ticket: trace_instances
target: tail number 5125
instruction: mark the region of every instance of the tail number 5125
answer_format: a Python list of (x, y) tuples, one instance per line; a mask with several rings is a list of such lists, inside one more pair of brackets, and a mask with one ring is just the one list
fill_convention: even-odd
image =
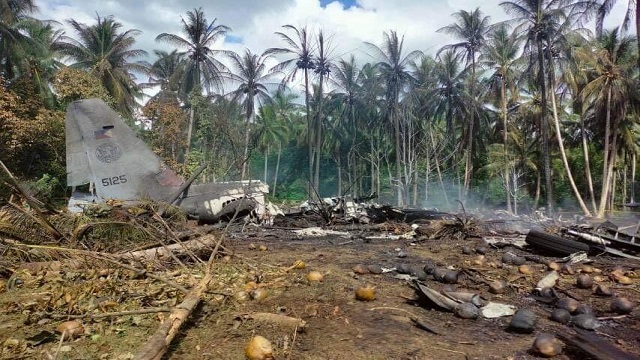
[(106, 187), (109, 186), (123, 184), (127, 183), (127, 179), (125, 175), (121, 175), (119, 176), (115, 176), (111, 177), (103, 178), (101, 180), (102, 185)]

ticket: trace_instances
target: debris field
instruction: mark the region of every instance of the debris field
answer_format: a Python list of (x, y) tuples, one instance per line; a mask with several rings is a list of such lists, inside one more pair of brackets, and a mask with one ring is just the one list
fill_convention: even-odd
[[(31, 210), (2, 207), (0, 303), (0, 358), (67, 359), (531, 359), (546, 357), (561, 359), (638, 359), (640, 355), (640, 266), (635, 248), (634, 216), (601, 224), (553, 219), (542, 216), (514, 217), (499, 213), (481, 216), (468, 213), (452, 214), (373, 207), (377, 215), (366, 221), (318, 211), (291, 211), (267, 225), (239, 222), (201, 226), (168, 212), (161, 218), (153, 203), (130, 208), (114, 203), (105, 204), (80, 220), (59, 213), (30, 215)], [(585, 234), (601, 239), (601, 243), (584, 241)], [(60, 236), (42, 226), (44, 219)]]

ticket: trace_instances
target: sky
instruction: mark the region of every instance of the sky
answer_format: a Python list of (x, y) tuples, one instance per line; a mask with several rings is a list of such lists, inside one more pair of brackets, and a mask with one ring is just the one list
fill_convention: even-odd
[[(472, 11), (477, 7), (494, 22), (505, 20), (507, 16), (499, 5), (502, 0), (290, 0), (217, 0), (213, 1), (169, 0), (140, 1), (135, 0), (34, 0), (39, 10), (36, 18), (59, 21), (65, 28), (68, 35), (74, 37), (74, 33), (65, 22), (70, 18), (86, 24), (95, 24), (97, 13), (102, 17), (113, 15), (115, 19), (123, 24), (123, 29), (137, 29), (143, 32), (137, 38), (136, 47), (151, 53), (155, 49), (171, 50), (170, 46), (154, 41), (157, 35), (164, 32), (180, 35), (181, 18), (189, 11), (201, 6), (208, 20), (231, 27), (232, 31), (215, 47), (243, 53), (247, 48), (257, 54), (271, 47), (284, 47), (283, 42), (273, 33), (283, 30), (281, 25), (290, 24), (298, 27), (306, 25), (315, 29), (322, 28), (329, 40), (330, 57), (336, 59), (354, 54), (360, 63), (372, 62), (371, 51), (365, 43), (382, 44), (383, 32), (393, 30), (405, 38), (405, 51), (419, 50), (432, 55), (445, 44), (455, 42), (449, 35), (437, 33), (438, 29), (454, 22), (453, 13), (462, 10)], [(624, 17), (627, 1), (619, 0), (605, 25), (611, 27), (619, 25)]]

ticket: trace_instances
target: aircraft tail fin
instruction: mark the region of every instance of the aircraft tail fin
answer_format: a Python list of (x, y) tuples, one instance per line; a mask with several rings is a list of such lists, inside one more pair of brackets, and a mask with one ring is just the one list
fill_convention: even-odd
[(129, 200), (148, 198), (158, 201), (166, 201), (180, 186), (184, 181), (161, 162), (160, 158), (149, 148), (121, 118), (116, 112), (100, 99), (86, 99), (73, 102), (67, 107), (66, 122), (66, 138), (67, 186), (78, 186), (91, 182), (95, 184), (96, 195), (103, 199), (113, 198)]

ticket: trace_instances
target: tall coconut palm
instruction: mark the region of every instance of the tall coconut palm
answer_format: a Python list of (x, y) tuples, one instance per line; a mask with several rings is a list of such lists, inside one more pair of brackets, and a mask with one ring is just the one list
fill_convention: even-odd
[(314, 73), (318, 78), (318, 104), (316, 111), (315, 134), (316, 138), (315, 143), (315, 152), (313, 186), (319, 192), (320, 178), (320, 163), (322, 151), (323, 139), (322, 133), (324, 117), (323, 111), (324, 97), (324, 83), (329, 79), (332, 66), (330, 58), (331, 49), (329, 41), (326, 39), (322, 30), (320, 30), (317, 37), (317, 45), (316, 49)]
[[(342, 111), (339, 118), (348, 124), (343, 128), (346, 128), (349, 135), (350, 143), (348, 152), (349, 176), (353, 183), (359, 178), (356, 156), (356, 147), (359, 142), (358, 131), (356, 121), (356, 110), (358, 106), (362, 104), (360, 93), (361, 88), (358, 82), (360, 74), (354, 55), (352, 55), (348, 60), (344, 59), (339, 60), (334, 66), (333, 74), (330, 81), (337, 89), (334, 93), (333, 97), (342, 105)], [(361, 189), (356, 185), (353, 193), (354, 197), (359, 197)]]
[[(522, 41), (515, 32), (510, 32), (507, 26), (502, 24), (489, 33), (488, 41), (480, 58), (481, 64), (491, 71), (490, 78), (493, 85), (497, 85), (499, 90), (500, 108), (500, 114), (502, 121), (504, 160), (505, 165), (509, 164), (507, 158), (509, 153), (508, 138), (509, 140), (508, 108), (507, 108), (509, 101), (508, 90), (512, 96), (517, 94), (517, 84), (518, 76), (522, 67), (522, 62), (519, 57)], [(509, 175), (509, 169), (505, 166), (503, 174), (505, 181), (505, 185), (507, 205), (507, 211), (512, 212), (511, 199), (511, 193)]]
[[(370, 43), (366, 43), (371, 50), (373, 56), (377, 62), (375, 66), (379, 69), (381, 76), (386, 84), (385, 95), (386, 106), (385, 113), (389, 123), (393, 126), (395, 142), (396, 181), (400, 184), (402, 177), (402, 156), (399, 109), (399, 105), (402, 94), (406, 87), (412, 79), (409, 67), (411, 62), (418, 57), (422, 55), (422, 52), (415, 50), (405, 55), (403, 52), (404, 37), (399, 37), (395, 31), (383, 32), (383, 43), (380, 47)], [(397, 202), (398, 206), (404, 206), (404, 192), (402, 184), (397, 185)]]
[(588, 71), (592, 74), (593, 78), (581, 92), (585, 103), (591, 103), (598, 109), (603, 109), (605, 121), (604, 126), (604, 141), (603, 145), (604, 159), (602, 175), (602, 186), (598, 210), (596, 216), (603, 217), (611, 192), (613, 172), (619, 146), (618, 139), (620, 133), (619, 126), (627, 113), (630, 96), (636, 86), (631, 76), (633, 58), (631, 54), (632, 50), (633, 38), (629, 36), (620, 36), (617, 28), (610, 31), (605, 31), (596, 44), (594, 51), (590, 57), (588, 53), (583, 53)]
[(469, 79), (469, 94), (471, 99), (470, 108), (471, 118), (468, 125), (468, 135), (466, 149), (465, 174), (462, 195), (463, 203), (468, 191), (473, 170), (473, 164), (472, 160), (474, 151), (473, 147), (474, 129), (478, 120), (476, 92), (476, 68), (477, 56), (480, 50), (485, 43), (485, 37), (490, 25), (490, 18), (486, 16), (477, 8), (472, 11), (461, 10), (453, 14), (456, 23), (443, 27), (437, 31), (444, 32), (461, 41), (457, 43), (447, 45), (442, 49), (448, 49), (450, 48), (463, 54), (466, 64), (471, 67), (471, 75)]
[(274, 171), (273, 184), (271, 188), (271, 193), (275, 196), (277, 189), (278, 181), (283, 144), (287, 144), (293, 133), (293, 121), (298, 111), (298, 107), (294, 102), (296, 95), (283, 89), (278, 89), (271, 97), (270, 101), (264, 106), (260, 107), (260, 117), (259, 128), (261, 141), (265, 148), (265, 161), (264, 176), (265, 182), (267, 182), (268, 166), (268, 157), (271, 144), (277, 143), (277, 154), (276, 167)]
[(288, 74), (284, 79), (285, 82), (295, 81), (297, 75), (300, 70), (303, 74), (304, 82), (306, 119), (307, 127), (308, 169), (308, 182), (309, 180), (308, 194), (310, 198), (314, 195), (312, 185), (314, 169), (313, 162), (313, 155), (312, 126), (310, 110), (309, 71), (315, 69), (315, 63), (313, 53), (316, 49), (312, 43), (312, 37), (307, 26), (297, 27), (288, 24), (283, 26), (284, 30), (293, 33), (291, 36), (285, 32), (278, 32), (274, 33), (288, 46), (283, 48), (268, 48), (266, 54), (283, 55), (290, 57), (282, 61), (272, 69), (275, 71), (283, 71)]
[[(216, 24), (216, 18), (209, 23), (201, 7), (187, 12), (187, 19), (181, 17), (182, 29), (185, 37), (169, 33), (161, 33), (156, 37), (156, 41), (170, 44), (182, 50), (187, 58), (181, 80), (181, 91), (185, 94), (189, 94), (193, 91), (200, 93), (204, 90), (208, 91), (221, 89), (222, 85), (221, 73), (227, 70), (224, 64), (218, 60), (215, 56), (224, 54), (224, 51), (211, 48), (232, 29), (227, 26)], [(187, 137), (187, 156), (190, 148), (194, 124), (194, 107), (190, 105), (190, 116)]]
[[(515, 0), (501, 2), (500, 5), (508, 14), (514, 17), (509, 21), (516, 24), (520, 35), (525, 39), (525, 51), (531, 62), (529, 75), (536, 78), (536, 83), (540, 90), (540, 105), (541, 109), (539, 122), (541, 131), (542, 154), (543, 170), (545, 182), (546, 204), (549, 211), (553, 211), (553, 198), (551, 172), (551, 159), (549, 139), (548, 108), (548, 97), (547, 70), (548, 64), (545, 58), (544, 45), (551, 36), (550, 32), (566, 20), (567, 13), (571, 11), (569, 1), (563, 0)], [(532, 71), (537, 69), (537, 74)]]
[(143, 95), (135, 80), (134, 72), (144, 73), (148, 70), (144, 62), (133, 60), (147, 54), (144, 50), (132, 48), (135, 44), (135, 37), (142, 33), (138, 30), (132, 29), (122, 32), (122, 24), (116, 21), (113, 16), (103, 17), (97, 15), (96, 23), (91, 25), (84, 24), (72, 19), (68, 20), (69, 25), (75, 30), (78, 39), (63, 35), (59, 44), (59, 51), (73, 61), (73, 67), (88, 70), (101, 80), (102, 84), (115, 101), (117, 109), (125, 114), (131, 115), (137, 106), (137, 99), (141, 99)]
[[(449, 135), (449, 148), (452, 154), (462, 147), (462, 140), (456, 139), (455, 124), (469, 115), (468, 103), (471, 100), (465, 86), (465, 78), (467, 74), (464, 70), (459, 59), (459, 54), (452, 49), (449, 49), (438, 55), (434, 69), (434, 73), (436, 80), (436, 86), (427, 93), (427, 97), (430, 101), (429, 109), (436, 118), (445, 119), (446, 130)], [(456, 145), (458, 149), (452, 149)]]
[(236, 101), (241, 101), (245, 110), (246, 122), (244, 142), (244, 153), (241, 175), (244, 180), (246, 173), (249, 152), (249, 148), (250, 130), (254, 123), (256, 105), (259, 105), (262, 101), (270, 99), (270, 94), (268, 89), (268, 85), (278, 85), (274, 83), (269, 83), (269, 79), (272, 77), (273, 73), (268, 72), (265, 63), (270, 56), (267, 54), (258, 55), (252, 53), (247, 49), (242, 56), (235, 53), (229, 53), (229, 57), (232, 63), (232, 72), (223, 73), (223, 76), (232, 81), (238, 84), (238, 88), (230, 93), (231, 98)]

